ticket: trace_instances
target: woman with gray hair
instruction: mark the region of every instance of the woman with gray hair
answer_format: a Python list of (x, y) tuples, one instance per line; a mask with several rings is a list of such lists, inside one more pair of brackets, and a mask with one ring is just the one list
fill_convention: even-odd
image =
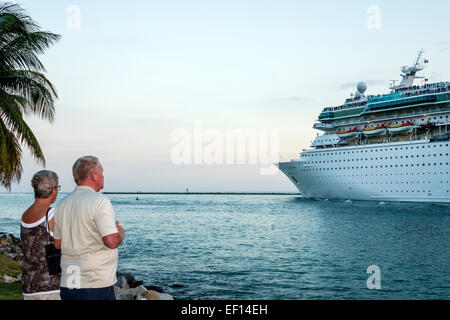
[(21, 219), (21, 235), (22, 247), (24, 256), (22, 278), (22, 288), (24, 300), (60, 300), (60, 274), (50, 275), (46, 258), (45, 245), (49, 243), (53, 243), (53, 228), (54, 224), (53, 213), (54, 209), (49, 206), (55, 202), (60, 188), (58, 184), (59, 180), (57, 174), (51, 171), (44, 170), (36, 173), (33, 177), (31, 182), (35, 195), (35, 202), (26, 210)]

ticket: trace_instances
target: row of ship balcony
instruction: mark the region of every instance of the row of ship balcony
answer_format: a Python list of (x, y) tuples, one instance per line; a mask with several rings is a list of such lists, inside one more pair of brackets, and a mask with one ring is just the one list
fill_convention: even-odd
[[(364, 100), (359, 103), (347, 104), (348, 102), (352, 102), (357, 100), (348, 99), (344, 105), (334, 107), (324, 108), (319, 118), (333, 118), (333, 112), (366, 106), (373, 107), (368, 109), (374, 109), (391, 105), (398, 105), (397, 100), (424, 95), (448, 92), (450, 91), (450, 82), (440, 82), (442, 83), (429, 84), (400, 89), (398, 89), (388, 94), (366, 96), (367, 100)], [(412, 99), (406, 102), (407, 103), (414, 102)]]
[[(437, 110), (433, 112), (428, 111), (426, 115), (422, 109), (417, 112), (411, 112), (400, 116), (396, 114), (395, 116), (387, 117), (377, 117), (373, 115), (368, 115), (361, 117), (356, 118), (352, 117), (345, 120), (342, 120), (331, 123), (323, 122), (316, 122), (313, 126), (313, 128), (319, 130), (328, 132), (333, 131), (340, 127), (347, 126), (357, 126), (363, 124), (365, 125), (373, 123), (391, 123), (391, 122), (399, 119), (403, 119), (411, 121), (411, 119), (417, 117), (428, 118), (429, 123), (433, 121), (431, 117), (435, 116), (434, 117), (434, 121), (438, 127), (440, 125), (444, 125), (446, 124), (438, 119), (439, 115), (441, 120), (449, 120), (448, 114), (449, 110), (446, 109), (441, 111)], [(443, 115), (447, 114), (444, 119)], [(320, 118), (319, 121), (323, 121)]]
[[(430, 122), (424, 124), (416, 125), (413, 123), (409, 121), (406, 122), (401, 124), (389, 125), (391, 126), (380, 125), (388, 129), (389, 128), (394, 128), (400, 126), (408, 126), (405, 124), (409, 124), (416, 127), (417, 128), (430, 128), (450, 125), (450, 124), (447, 120), (447, 122), (442, 121)], [(338, 126), (332, 124), (322, 123), (315, 123), (313, 127), (315, 129), (321, 130), (324, 131), (335, 131), (337, 127), (340, 127), (346, 124), (341, 124)], [(351, 130), (362, 132), (368, 131), (378, 128), (376, 127), (372, 127), (370, 128), (364, 128), (360, 130), (356, 128)], [(370, 121), (373, 122), (377, 120), (375, 120)]]
[(372, 96), (369, 96), (368, 104), (392, 100), (400, 99), (405, 97), (409, 97), (434, 93), (438, 93), (450, 91), (450, 82), (439, 82), (441, 83), (427, 84), (420, 86), (414, 86), (407, 88), (396, 89), (396, 90), (388, 94)]
[[(450, 133), (448, 133), (446, 125), (450, 125), (450, 122), (424, 123), (417, 125), (412, 122), (408, 121), (404, 123), (392, 125), (381, 125), (369, 128), (355, 128), (350, 130), (338, 131), (334, 134), (328, 134), (320, 136), (317, 136), (311, 146), (314, 147), (323, 147), (335, 145), (346, 145), (353, 141), (363, 144), (368, 142), (362, 138), (383, 138), (383, 142), (391, 142), (391, 137), (402, 134), (408, 136), (410, 140), (417, 140), (418, 136), (421, 139), (431, 137), (431, 140), (436, 141), (446, 141), (450, 140)], [(438, 132), (433, 130), (438, 127)]]

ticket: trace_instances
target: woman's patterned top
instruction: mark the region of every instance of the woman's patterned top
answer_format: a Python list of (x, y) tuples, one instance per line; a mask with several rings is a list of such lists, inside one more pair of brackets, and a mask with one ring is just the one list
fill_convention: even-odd
[[(60, 287), (60, 281), (61, 275), (50, 275), (48, 269), (45, 250), (45, 245), (49, 243), (53, 244), (54, 238), (53, 240), (52, 232), (48, 231), (45, 215), (42, 219), (32, 224), (27, 224), (21, 221), (21, 238), (24, 257), (22, 279), (23, 296), (30, 295), (55, 293), (59, 293)], [(53, 218), (54, 209), (49, 209), (48, 214), (48, 222)]]

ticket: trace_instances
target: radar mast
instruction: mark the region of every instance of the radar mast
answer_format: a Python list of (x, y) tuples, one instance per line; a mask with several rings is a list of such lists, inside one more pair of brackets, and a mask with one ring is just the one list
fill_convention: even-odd
[(424, 77), (420, 77), (416, 76), (417, 72), (422, 71), (424, 68), (424, 64), (425, 60), (423, 57), (424, 51), (422, 48), (418, 53), (417, 57), (414, 62), (412, 66), (405, 66), (401, 67), (401, 71), (402, 73), (401, 75), (402, 79), (399, 85), (397, 86), (393, 85), (390, 89), (394, 90), (398, 90), (412, 87), (415, 79), (419, 79)]

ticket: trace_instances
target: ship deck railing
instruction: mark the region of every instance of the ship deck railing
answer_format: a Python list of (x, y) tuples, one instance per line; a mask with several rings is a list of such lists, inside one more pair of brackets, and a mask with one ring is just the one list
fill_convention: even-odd
[[(414, 117), (424, 117), (428, 119), (431, 116), (433, 116), (441, 114), (448, 114), (450, 111), (448, 110), (444, 110), (446, 111), (431, 112), (427, 112), (427, 116), (424, 116), (424, 111), (411, 114), (392, 117), (387, 118), (383, 118), (375, 119), (377, 118), (365, 119), (363, 120), (360, 118), (355, 121), (345, 121), (341, 122), (338, 124), (333, 124), (334, 127), (338, 127), (347, 126), (366, 124), (370, 122), (371, 123), (375, 123), (384, 122), (403, 119), (408, 119)], [(440, 123), (442, 123), (436, 120), (435, 121), (431, 120), (430, 120), (431, 122)]]
[[(368, 104), (400, 99), (410, 97), (427, 94), (447, 92), (450, 91), (450, 82), (442, 82), (440, 83), (430, 84), (426, 84), (422, 86), (415, 86), (408, 88), (403, 89), (399, 89), (395, 91), (388, 94), (375, 95), (371, 95), (367, 96), (367, 100), (361, 102), (357, 104), (351, 105), (343, 105), (335, 107), (330, 107), (324, 108), (322, 112), (338, 111), (360, 107)], [(350, 102), (358, 101), (359, 100), (354, 100)]]

